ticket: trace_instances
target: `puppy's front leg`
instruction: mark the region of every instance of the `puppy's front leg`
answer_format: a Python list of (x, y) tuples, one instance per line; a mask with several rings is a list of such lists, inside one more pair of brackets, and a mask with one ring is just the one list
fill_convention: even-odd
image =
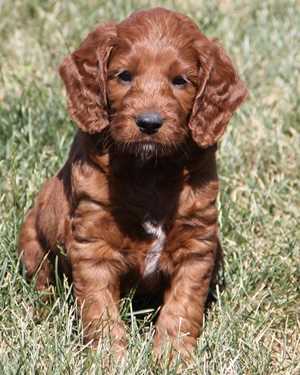
[(119, 252), (111, 248), (101, 236), (101, 230), (103, 227), (102, 220), (107, 220), (105, 217), (96, 211), (84, 211), (80, 207), (75, 217), (72, 221), (72, 238), (70, 244), (70, 259), (71, 263), (75, 297), (77, 298), (81, 311), (84, 333), (85, 342), (92, 342), (93, 346), (97, 346), (99, 340), (110, 340), (115, 353), (118, 357), (122, 355), (126, 347), (125, 330), (124, 325), (120, 318), (118, 305), (120, 297), (120, 281), (122, 273), (124, 270), (123, 259)]
[(119, 314), (118, 305), (120, 296), (119, 287), (119, 277), (113, 269), (113, 265), (106, 261), (95, 262), (91, 260), (82, 259), (73, 264), (74, 291), (81, 310), (85, 342), (91, 342), (93, 346), (97, 346), (99, 339), (104, 340), (108, 339), (111, 343), (116, 355), (122, 355), (126, 346), (125, 331), (123, 323), (120, 318)]
[[(87, 257), (80, 257), (75, 262), (73, 257), (73, 272), (74, 292), (80, 306), (84, 332), (84, 338), (86, 342), (91, 342), (93, 346), (97, 346), (99, 340), (108, 340), (112, 345), (114, 352), (118, 357), (123, 355), (126, 345), (125, 330), (124, 325), (120, 318), (118, 306), (120, 295), (120, 283), (119, 276), (115, 269), (115, 265), (111, 261), (90, 259)], [(86, 252), (93, 252), (94, 248), (88, 248)]]
[(196, 344), (196, 340), (200, 333), (202, 324), (204, 308), (214, 267), (216, 246), (214, 242), (206, 241), (198, 241), (194, 239), (190, 241), (190, 247), (178, 249), (176, 257), (178, 262), (174, 272), (171, 276), (169, 287), (165, 293), (164, 304), (162, 308), (156, 324), (156, 334), (154, 342), (155, 352), (160, 356), (168, 341), (170, 341), (172, 346), (172, 352), (179, 352), (185, 359), (189, 358)]

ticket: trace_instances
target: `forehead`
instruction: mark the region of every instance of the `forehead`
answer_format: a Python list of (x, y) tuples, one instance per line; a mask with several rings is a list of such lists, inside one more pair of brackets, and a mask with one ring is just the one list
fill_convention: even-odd
[(171, 68), (184, 70), (194, 68), (196, 69), (198, 64), (197, 59), (197, 55), (191, 46), (191, 48), (178, 49), (170, 44), (161, 45), (161, 43), (150, 43), (146, 40), (135, 44), (122, 43), (116, 47), (112, 54), (111, 61), (109, 65), (110, 69), (116, 69), (129, 66), (135, 69), (134, 70), (142, 72), (152, 66), (162, 70)]
[(190, 20), (185, 17), (182, 19), (173, 12), (158, 9), (150, 12), (139, 12), (130, 17), (118, 25), (117, 30), (117, 43), (113, 51), (111, 58), (110, 68), (117, 68), (117, 65), (132, 65), (136, 70), (149, 69), (150, 66), (163, 67), (167, 68), (170, 66), (186, 69), (191, 68), (191, 64), (196, 68), (198, 62), (197, 55), (194, 46), (194, 42), (199, 35), (198, 29)]

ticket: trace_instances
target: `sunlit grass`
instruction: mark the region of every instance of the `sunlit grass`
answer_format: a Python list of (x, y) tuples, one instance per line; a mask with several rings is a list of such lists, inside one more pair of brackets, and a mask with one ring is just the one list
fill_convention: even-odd
[[(243, 1), (102, 1), (75, 1), (9, 0), (0, 2), (0, 274), (0, 374), (86, 374), (173, 374), (177, 373), (204, 374), (298, 374), (300, 370), (300, 337), (299, 333), (300, 285), (299, 249), (300, 231), (300, 16), (299, 2), (291, 0)], [(56, 70), (60, 62), (96, 24), (113, 18), (119, 20), (135, 9), (159, 4), (182, 11), (193, 17), (207, 35), (219, 38), (235, 62), (250, 91), (249, 100), (234, 118), (220, 147), (219, 158), (219, 171), (221, 179), (220, 224), (225, 257), (226, 289), (217, 295), (217, 300), (207, 312), (203, 334), (200, 338), (194, 363), (184, 371), (177, 362), (169, 368), (165, 361), (159, 369), (151, 356), (151, 340), (153, 333), (150, 313), (143, 318), (131, 309), (130, 301), (124, 301), (123, 316), (128, 323), (129, 351), (126, 361), (114, 365), (107, 346), (91, 353), (82, 343), (82, 333), (70, 287), (64, 281), (46, 298), (27, 285), (19, 271), (16, 249), (17, 235), (21, 221), (44, 180), (55, 173), (65, 160), (74, 130), (66, 111), (65, 94)]]

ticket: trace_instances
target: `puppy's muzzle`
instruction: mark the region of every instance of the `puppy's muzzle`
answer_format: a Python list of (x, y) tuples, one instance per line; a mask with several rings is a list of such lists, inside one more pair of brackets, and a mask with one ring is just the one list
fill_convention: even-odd
[(140, 114), (136, 117), (136, 123), (142, 132), (148, 134), (153, 134), (157, 132), (158, 130), (162, 125), (164, 120), (163, 119), (159, 113), (155, 112), (148, 112)]

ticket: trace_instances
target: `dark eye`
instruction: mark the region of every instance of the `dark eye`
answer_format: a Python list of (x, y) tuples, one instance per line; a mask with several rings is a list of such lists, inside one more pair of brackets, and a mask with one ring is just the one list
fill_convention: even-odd
[(121, 72), (116, 76), (122, 81), (125, 82), (131, 82), (132, 80), (132, 75), (129, 71), (125, 70)]
[(188, 82), (183, 76), (177, 75), (179, 76), (174, 77), (172, 81), (172, 84), (176, 86), (183, 86)]

